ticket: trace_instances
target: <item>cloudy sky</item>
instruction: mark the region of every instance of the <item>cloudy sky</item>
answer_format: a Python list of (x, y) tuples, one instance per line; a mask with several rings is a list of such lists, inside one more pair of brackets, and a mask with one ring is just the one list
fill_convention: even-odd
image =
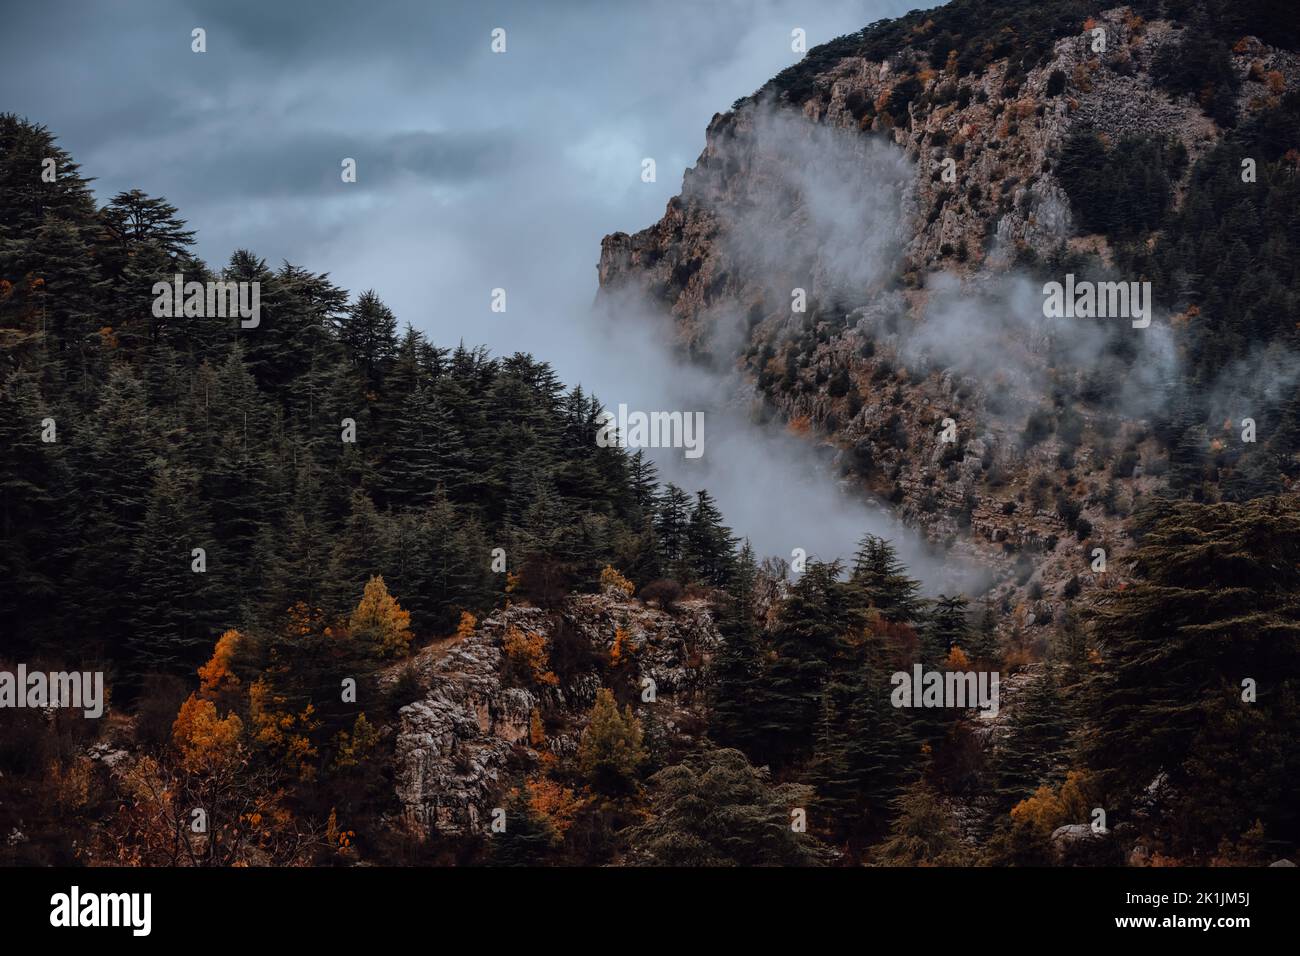
[[(212, 267), (223, 264), (235, 248), (250, 248), (276, 267), (282, 259), (331, 276), (354, 294), (373, 287), (398, 316), (445, 344), (485, 344), (497, 354), (525, 350), (551, 362), (566, 382), (592, 389), (610, 408), (691, 409), (719, 399), (663, 346), (667, 337), (650, 328), (614, 333), (591, 319), (601, 236), (638, 230), (657, 220), (701, 150), (709, 119), (795, 61), (790, 31), (803, 28), (809, 47), (906, 11), (916, 0), (586, 2), (579, 0), (489, 2), (194, 0), (54, 0), (11, 7), (0, 35), (0, 106), (47, 125), (93, 178), (100, 201), (128, 187), (167, 197), (198, 232), (199, 253)], [(734, 526), (763, 553), (789, 556), (796, 545), (824, 558), (848, 554), (864, 529), (890, 533), (884, 518), (807, 465), (807, 451), (780, 434), (759, 433), (726, 410), (707, 421), (704, 459), (659, 458), (664, 474), (688, 488), (710, 487)], [(339, 164), (346, 156), (357, 160), (357, 183), (342, 183)], [(491, 289), (507, 289), (507, 313), (490, 311)], [(642, 159), (656, 159), (658, 182), (641, 182)], [(206, 53), (191, 52), (191, 30), (206, 30)], [(506, 30), (506, 53), (491, 52), (493, 29)]]
[[(803, 27), (810, 47), (907, 9), (905, 0), (610, 3), (554, 0), (512, 2), (334, 2), (99, 0), (72, 2), (14, 5), (0, 37), (0, 106), (48, 125), (92, 177), (100, 200), (134, 186), (171, 200), (198, 231), (200, 255), (217, 267), (238, 247), (250, 248), (276, 266), (283, 258), (331, 276), (354, 293), (373, 286), (399, 316), (447, 343), (462, 338), (501, 350), (529, 349), (553, 361), (570, 382), (597, 374), (567, 354), (562, 315), (592, 302), (600, 236), (616, 230), (634, 231), (656, 220), (701, 149), (709, 118), (792, 62), (790, 30)], [(508, 289), (506, 314), (489, 311), (490, 288)], [(641, 159), (653, 156), (660, 175), (653, 185), (640, 180)], [(489, 35), (496, 26), (506, 30), (507, 53), (492, 54)], [(342, 158), (357, 159), (358, 183), (340, 181)], [(206, 29), (207, 53), (191, 52), (191, 30)]]

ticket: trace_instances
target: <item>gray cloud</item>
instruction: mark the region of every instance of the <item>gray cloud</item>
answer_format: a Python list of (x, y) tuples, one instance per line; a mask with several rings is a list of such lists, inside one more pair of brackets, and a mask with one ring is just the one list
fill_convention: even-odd
[[(636, 229), (657, 220), (702, 148), (708, 119), (798, 59), (790, 48), (790, 30), (801, 27), (812, 46), (913, 6), (904, 0), (830, 0), (812, 5), (791, 0), (730, 0), (704, 5), (680, 0), (643, 6), (588, 2), (456, 4), (407, 0), (379, 5), (335, 1), (270, 5), (260, 0), (112, 4), (88, 0), (61, 5), (58, 17), (30, 5), (8, 12), (0, 46), (0, 83), (8, 108), (48, 125), (93, 177), (100, 200), (134, 186), (174, 202), (198, 232), (200, 255), (217, 266), (239, 247), (325, 273), (350, 290), (375, 288), (399, 316), (443, 343), (484, 343), (498, 353), (525, 349), (553, 363), (564, 380), (592, 389), (608, 403), (630, 400), (655, 409), (710, 402), (710, 469), (668, 473), (691, 489), (709, 483), (734, 524), (763, 550), (787, 557), (795, 546), (828, 558), (844, 553), (865, 527), (865, 506), (847, 500), (783, 438), (756, 436), (714, 383), (678, 370), (650, 318), (615, 335), (590, 317), (601, 236)], [(338, 164), (345, 155), (358, 159), (358, 183), (341, 184)], [(508, 53), (490, 53), (490, 30), (507, 29)], [(508, 312), (490, 312), (490, 290), (507, 288)], [(206, 28), (208, 53), (190, 52), (190, 30)], [(639, 180), (644, 157), (657, 160), (658, 182)], [(759, 506), (762, 488), (783, 494), (781, 507)]]

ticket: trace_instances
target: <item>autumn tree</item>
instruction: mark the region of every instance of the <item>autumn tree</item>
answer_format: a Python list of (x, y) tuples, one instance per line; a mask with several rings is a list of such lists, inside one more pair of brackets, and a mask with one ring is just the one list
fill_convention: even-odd
[(389, 593), (381, 576), (372, 576), (367, 583), (361, 600), (349, 619), (349, 629), (353, 639), (370, 646), (375, 656), (382, 658), (395, 658), (407, 655), (412, 637), (410, 629), (410, 616)]
[(637, 787), (637, 772), (646, 759), (641, 724), (628, 705), (620, 713), (612, 692), (602, 687), (597, 693), (596, 701), (579, 745), (578, 762), (583, 774), (594, 789), (601, 793), (614, 796), (631, 794)]

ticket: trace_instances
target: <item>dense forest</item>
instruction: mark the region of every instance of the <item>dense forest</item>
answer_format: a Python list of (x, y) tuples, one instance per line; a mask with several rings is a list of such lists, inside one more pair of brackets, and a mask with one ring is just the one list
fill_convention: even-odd
[[(1000, 458), (987, 421), (936, 451), (924, 383), (941, 380), (952, 407), (977, 403), (938, 358), (904, 362), (886, 343), (906, 322), (901, 308), (870, 339), (848, 302), (818, 300), (808, 321), (751, 341), (736, 363), (757, 389), (755, 417), (831, 446), (849, 424), (867, 423), (837, 449), (841, 480), (922, 518), (954, 516), (930, 543), (983, 556), (995, 571), (971, 593), (937, 593), (891, 541), (865, 529), (848, 557), (758, 554), (708, 490), (666, 482), (646, 453), (598, 441), (603, 403), (536, 356), (430, 339), (369, 291), (341, 289), (327, 274), (239, 249), (219, 268), (202, 261), (181, 209), (137, 189), (103, 197), (51, 131), (23, 116), (0, 113), (0, 671), (102, 672), (108, 693), (103, 716), (0, 701), (0, 865), (252, 866), (459, 865), (522, 866), (1258, 866), (1300, 853), (1300, 494), (1300, 400), (1291, 366), (1300, 351), (1300, 94), (1260, 74), (1276, 99), (1243, 110), (1233, 39), (1247, 33), (1287, 51), (1300, 47), (1297, 22), (1285, 0), (1135, 0), (1128, 15), (1188, 23), (1150, 62), (1152, 83), (1217, 131), (1213, 144), (1191, 152), (1175, 130), (1114, 137), (1081, 122), (1040, 169), (1059, 183), (1079, 242), (1013, 249), (1012, 274), (1045, 281), (1069, 273), (1150, 279), (1168, 319), (1178, 367), (1140, 414), (1120, 406), (1143, 354), (1119, 322), (1086, 369), (1069, 365), (1064, 342), (1046, 345), (1044, 388), (1017, 413)], [(1015, 98), (1061, 37), (1099, 12), (1083, 0), (954, 0), (820, 45), (737, 106), (832, 102), (827, 71), (849, 56), (898, 66), (881, 95), (847, 94), (842, 107), (863, 136), (905, 131), (923, 112)], [(156, 310), (155, 283), (257, 283), (258, 321)], [(637, 250), (683, 289), (707, 265), (721, 296), (727, 273), (703, 244), (682, 255), (663, 228), (664, 248)], [(926, 673), (948, 683), (1000, 677), (1000, 698), (928, 704), (909, 690)], [(1223, 397), (1246, 397), (1260, 440), (1224, 441)], [(938, 256), (954, 269), (978, 269), (975, 226)], [(921, 297), (920, 262), (907, 262), (880, 295)], [(1037, 80), (1064, 117), (1074, 78), (1042, 68)], [(999, 173), (993, 218), (1013, 212), (1019, 177)], [(983, 398), (991, 422), (1012, 402), (1000, 376)], [(962, 182), (969, 217), (995, 182)], [(1040, 102), (1014, 114), (1026, 129), (1049, 108)], [(902, 458), (923, 463), (924, 477), (907, 488)], [(948, 133), (925, 144), (963, 158)], [(750, 329), (765, 317), (747, 300)]]
[[(661, 484), (643, 456), (594, 442), (601, 404), (526, 354), (492, 359), (480, 349), (439, 347), (407, 328), (369, 291), (352, 299), (325, 276), (237, 251), (220, 276), (261, 282), (264, 312), (256, 329), (230, 319), (155, 319), (144, 291), (177, 273), (208, 275), (176, 210), (162, 199), (126, 191), (97, 209), (86, 180), (45, 129), (11, 115), (0, 121), (0, 421), (5, 447), (0, 495), (0, 620), (6, 662), (108, 671), (113, 722), (138, 754), (132, 774), (104, 774), (84, 757), (101, 730), (81, 717), (6, 710), (0, 830), (24, 835), (1, 851), (8, 862), (233, 863), (255, 852), (262, 862), (408, 862), (756, 864), (1036, 864), (1062, 861), (1051, 834), (1103, 807), (1116, 825), (1139, 828), (1162, 859), (1255, 863), (1295, 845), (1300, 829), (1287, 784), (1300, 769), (1294, 726), (1300, 714), (1300, 528), (1293, 498), (1204, 505), (1166, 501), (1142, 514), (1134, 584), (1098, 606), (1068, 610), (1048, 640), (996, 629), (1002, 609), (951, 595), (926, 600), (889, 542), (867, 535), (850, 566), (811, 560), (801, 574), (756, 556), (727, 526), (708, 493)], [(705, 664), (708, 721), (688, 750), (656, 733), (615, 652), (538, 642), (519, 647), (512, 682), (540, 688), (594, 673), (601, 684), (576, 753), (521, 756), (501, 803), (515, 824), (502, 834), (403, 839), (391, 828), (391, 725), (414, 692), (410, 674), (382, 687), (377, 674), (499, 609), (522, 601), (558, 615), (572, 594), (615, 590), (673, 613), (681, 600), (710, 606), (723, 641)], [(1041, 669), (989, 749), (976, 711), (893, 707), (890, 675), (918, 664), (943, 671)], [(220, 819), (225, 842), (178, 840), (179, 793)], [(1117, 841), (1097, 838), (1069, 848), (1071, 862), (1119, 863)], [(360, 697), (339, 701), (340, 675), (361, 681)], [(53, 155), (60, 175), (48, 185), (32, 173)], [(807, 811), (806, 829), (788, 825), (792, 806)]]

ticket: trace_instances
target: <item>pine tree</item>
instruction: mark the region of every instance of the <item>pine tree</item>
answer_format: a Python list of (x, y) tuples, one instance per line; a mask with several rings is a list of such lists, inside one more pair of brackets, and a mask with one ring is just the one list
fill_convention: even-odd
[(861, 539), (855, 558), (850, 581), (860, 594), (866, 605), (877, 609), (889, 620), (896, 623), (909, 623), (917, 619), (920, 613), (919, 584), (907, 576), (906, 568), (898, 558), (896, 550), (890, 542), (875, 535), (867, 534)]
[(1012, 708), (1009, 734), (997, 751), (994, 762), (997, 781), (997, 792), (1013, 802), (1029, 795), (1041, 784), (1057, 782), (1057, 777), (1063, 777), (1070, 728), (1053, 669), (1045, 665), (1041, 674), (1027, 682)]
[(410, 614), (403, 609), (389, 592), (382, 577), (373, 575), (367, 583), (360, 601), (349, 619), (349, 631), (353, 640), (370, 649), (370, 654), (380, 658), (392, 658), (404, 656), (408, 651), (413, 636), (409, 628)]
[(811, 835), (791, 826), (795, 810), (808, 810), (812, 795), (809, 787), (792, 784), (772, 784), (765, 770), (753, 768), (740, 751), (725, 749), (693, 753), (652, 776), (651, 818), (627, 833), (639, 861), (657, 866), (811, 866), (828, 862), (834, 854)]
[[(1094, 611), (1092, 624), (1102, 666), (1089, 680), (1089, 726), (1084, 736), (1086, 764), (1101, 773), (1107, 785), (1132, 790), (1146, 787), (1157, 772), (1164, 772), (1171, 789), (1193, 791), (1203, 807), (1218, 807), (1225, 812), (1198, 837), (1215, 842), (1222, 835), (1234, 836), (1254, 821), (1240, 819), (1246, 806), (1275, 838), (1290, 839), (1300, 832), (1294, 802), (1281, 797), (1300, 762), (1300, 746), (1294, 733), (1300, 689), (1300, 520), (1297, 497), (1293, 495), (1235, 504), (1163, 503), (1141, 518), (1142, 542), (1132, 558), (1136, 582)], [(1200, 762), (1199, 753), (1233, 751), (1252, 766), (1249, 775), (1208, 771)], [(1247, 703), (1247, 679), (1253, 682), (1255, 699)]]
[(735, 547), (737, 540), (723, 523), (722, 515), (707, 490), (699, 490), (696, 495), (696, 502), (686, 527), (684, 560), (693, 579), (720, 588), (726, 587), (735, 563)]
[(397, 320), (372, 289), (364, 292), (340, 320), (339, 340), (361, 374), (367, 390), (378, 394), (384, 377), (397, 350)]
[(928, 659), (926, 663), (932, 666), (940, 666), (954, 647), (961, 647), (964, 651), (968, 643), (969, 628), (967, 617), (969, 603), (965, 597), (939, 595), (933, 606), (926, 631)]
[(764, 675), (760, 629), (755, 610), (757, 568), (751, 546), (746, 542), (742, 548), (719, 624), (723, 643), (711, 667), (712, 705), (711, 736), (721, 744), (740, 749), (750, 754), (755, 753), (756, 729), (753, 715), (763, 709)]
[(688, 576), (687, 557), (687, 530), (689, 523), (690, 501), (689, 495), (673, 483), (667, 483), (656, 502), (655, 530), (665, 570), (675, 578), (682, 580)]
[(939, 795), (923, 778), (910, 785), (896, 800), (894, 806), (897, 815), (891, 827), (890, 836), (878, 847), (877, 858), (882, 864), (893, 866), (960, 866), (967, 861), (969, 854), (962, 841), (951, 813), (945, 808)]
[(766, 678), (768, 705), (759, 716), (765, 751), (780, 765), (807, 754), (813, 743), (808, 730), (814, 725), (832, 681), (850, 659), (847, 636), (861, 625), (850, 589), (839, 581), (839, 563), (810, 561), (805, 571), (791, 589), (772, 630), (774, 660)]
[(156, 478), (129, 571), (133, 606), (130, 648), (135, 665), (141, 671), (190, 672), (203, 660), (217, 634), (234, 622), (216, 606), (217, 596), (209, 573), (226, 558), (206, 523), (206, 511), (198, 497), (196, 476), (166, 469)]
[(613, 796), (627, 795), (636, 788), (638, 771), (646, 759), (640, 722), (628, 705), (621, 714), (610, 689), (602, 688), (597, 693), (596, 701), (579, 745), (578, 762), (582, 772), (593, 788), (600, 793)]

